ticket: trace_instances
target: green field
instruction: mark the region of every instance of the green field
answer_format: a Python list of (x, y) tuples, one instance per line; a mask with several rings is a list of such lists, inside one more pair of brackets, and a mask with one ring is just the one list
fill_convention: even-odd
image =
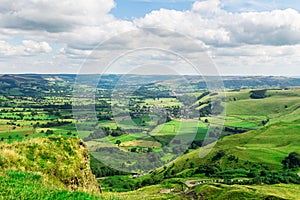
[[(72, 102), (72, 76), (62, 75), (54, 81), (47, 81), (51, 75), (12, 76), (0, 78), (0, 155), (0, 199), (178, 199), (300, 199), (298, 194), (300, 181), (299, 167), (292, 167), (291, 163), (285, 164), (292, 152), (297, 156), (300, 151), (300, 87), (284, 87), (259, 85), (254, 87), (240, 87), (240, 83), (236, 78), (224, 77), (224, 81), (234, 85), (222, 91), (207, 91), (201, 87), (202, 83), (194, 77), (189, 77), (193, 84), (189, 86), (183, 84), (181, 78), (169, 77), (145, 77), (143, 85), (128, 97), (128, 88), (139, 85), (141, 80), (133, 76), (116, 95), (128, 98), (128, 103), (122, 99), (111, 99), (112, 87), (120, 77), (108, 75), (98, 86), (94, 102), (84, 96), (78, 97), (80, 101)], [(91, 83), (81, 85), (82, 92), (92, 92)], [(75, 120), (71, 109), (81, 108), (78, 113), (81, 118)], [(246, 78), (260, 83), (266, 79), (255, 77)], [(219, 108), (220, 112), (214, 116), (213, 107)], [(273, 81), (279, 85), (278, 79), (267, 77)], [(112, 155), (120, 156), (115, 162)], [(260, 95), (252, 96), (254, 90)], [(100, 186), (104, 194), (99, 194)], [(141, 160), (141, 155), (148, 155)]]
[(145, 103), (141, 104), (142, 105), (152, 106), (157, 105), (161, 107), (165, 107), (178, 106), (182, 106), (182, 103), (180, 102), (175, 98), (160, 98), (158, 99), (147, 99), (146, 98)]
[(268, 126), (258, 130), (251, 131), (247, 133), (225, 137), (218, 141), (209, 155), (202, 159), (199, 158), (199, 152), (209, 148), (209, 146), (201, 150), (194, 151), (177, 159), (175, 162), (180, 171), (184, 166), (182, 165), (184, 160), (188, 159), (197, 165), (202, 164), (208, 164), (212, 163), (211, 159), (217, 151), (223, 150), (227, 153), (222, 159), (222, 167), (230, 169), (233, 165), (228, 159), (230, 155), (236, 156), (239, 160), (239, 162), (234, 164), (234, 167), (245, 167), (250, 169), (253, 163), (260, 163), (274, 170), (282, 168), (281, 161), (291, 152), (300, 152), (300, 148), (299, 146), (300, 140), (299, 136), (300, 130), (300, 124), (296, 121), (293, 123), (281, 123)]
[(83, 192), (72, 192), (65, 190), (60, 190), (58, 189), (54, 190), (53, 186), (43, 184), (43, 178), (40, 174), (36, 173), (31, 173), (16, 171), (7, 171), (0, 175), (0, 199), (6, 200), (21, 199), (67, 199), (69, 200), (74, 199), (91, 200), (95, 200), (100, 198), (95, 195), (88, 194)]

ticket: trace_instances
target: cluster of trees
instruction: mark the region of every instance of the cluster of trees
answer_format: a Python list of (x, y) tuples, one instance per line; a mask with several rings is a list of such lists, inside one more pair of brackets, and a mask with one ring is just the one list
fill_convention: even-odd
[(254, 90), (250, 92), (250, 98), (255, 99), (259, 99), (266, 98), (266, 94), (267, 90), (265, 89), (261, 90)]
[(218, 160), (219, 160), (226, 155), (226, 152), (223, 150), (219, 150), (214, 156), (212, 159), (213, 162), (217, 161)]
[(290, 153), (282, 162), (282, 165), (283, 163), (285, 169), (290, 169), (299, 168), (300, 166), (300, 154), (296, 152), (294, 152)]
[[(196, 169), (189, 171), (191, 173), (181, 174), (180, 173), (180, 177), (184, 177), (183, 178), (192, 176), (196, 174), (203, 174), (216, 182), (227, 184), (239, 184), (243, 185), (262, 184), (262, 183), (269, 184), (289, 183), (300, 184), (300, 177), (293, 170), (289, 170), (271, 171), (270, 170), (254, 168), (249, 171), (245, 169), (240, 169), (222, 170), (220, 166), (216, 164), (212, 164), (210, 165), (199, 165)], [(168, 174), (167, 178), (174, 177), (174, 172), (169, 169), (165, 172)], [(196, 166), (192, 163), (190, 163), (191, 166)]]
[[(153, 171), (149, 176), (133, 181), (125, 181), (126, 183), (119, 181), (115, 182), (111, 179), (106, 182), (110, 187), (114, 187), (114, 185), (119, 185), (122, 190), (127, 191), (132, 190), (149, 185), (157, 184), (161, 182), (162, 180), (174, 177), (179, 177), (183, 178), (188, 177), (199, 174), (203, 174), (207, 177), (210, 177), (210, 180), (218, 183), (229, 184), (227, 185), (236, 184), (244, 185), (261, 184), (272, 184), (287, 183), (300, 184), (300, 177), (296, 173), (297, 170), (293, 170), (300, 167), (300, 158), (298, 153), (292, 152), (281, 162), (285, 165), (283, 170), (275, 171), (268, 170), (267, 168), (260, 168), (254, 167), (250, 170), (244, 169), (239, 169), (223, 170), (219, 164), (201, 165), (197, 165), (193, 161), (189, 161), (189, 159), (185, 159), (191, 170), (188, 170), (184, 173), (180, 173), (180, 175), (177, 175), (179, 172), (174, 163), (168, 167), (165, 166), (163, 170), (160, 172)], [(225, 156), (227, 152), (220, 150), (215, 155), (213, 159), (215, 161)], [(238, 161), (238, 157), (231, 155), (227, 158), (232, 161)], [(286, 168), (293, 168), (291, 170)]]
[(162, 87), (158, 87), (155, 85), (149, 85), (147, 86), (143, 86), (138, 89), (135, 92), (134, 90), (133, 96), (140, 96), (144, 98), (144, 99), (151, 98), (168, 98), (172, 97), (170, 95), (171, 90), (165, 87), (161, 86)]
[(84, 141), (88, 141), (90, 140), (103, 138), (109, 136), (117, 137), (126, 134), (126, 131), (119, 127), (115, 128), (117, 129), (112, 129), (108, 127), (102, 127), (104, 128), (99, 128), (95, 130), (90, 134), (89, 135), (87, 138), (84, 138)]
[(212, 114), (212, 104), (209, 102), (203, 102), (205, 103), (200, 103), (199, 106), (207, 104), (207, 105), (203, 107), (200, 109), (199, 110), (199, 117), (204, 117)]
[(97, 113), (97, 118), (99, 121), (108, 120), (112, 120), (112, 118), (113, 118), (111, 114), (107, 113), (108, 114), (100, 113), (98, 115)]
[[(261, 184), (263, 183), (268, 184), (289, 183), (300, 184), (300, 178), (296, 173), (300, 165), (300, 154), (292, 151), (282, 162), (284, 166), (283, 170), (272, 171), (264, 167), (253, 166), (251, 170), (243, 169), (244, 168), (226, 170), (222, 169), (219, 163), (212, 164), (206, 165), (199, 165), (197, 166), (195, 162), (190, 162), (188, 158), (186, 161), (190, 169), (186, 173), (180, 173), (179, 177), (184, 178), (199, 174), (203, 174), (207, 177), (209, 177), (215, 180), (215, 182), (221, 182), (227, 184), (243, 184), (247, 185), (256, 184)], [(175, 164), (173, 164), (170, 168), (165, 167), (163, 172), (163, 178), (168, 178), (177, 177), (178, 170), (175, 169)], [(219, 160), (223, 157), (226, 156), (226, 152), (222, 150), (219, 150), (212, 159), (213, 163)], [(237, 162), (239, 161), (238, 157), (229, 154), (228, 159), (231, 162)], [(242, 180), (238, 180), (242, 178)]]
[(299, 184), (300, 182), (300, 178), (295, 172), (287, 170), (277, 171), (273, 171), (261, 170), (263, 171), (252, 170), (252, 174), (250, 170), (250, 172), (247, 176), (253, 179), (250, 179), (248, 184), (259, 184), (263, 183), (268, 184), (273, 184), (286, 183), (286, 184), (290, 183)]
[(109, 188), (111, 190), (109, 191), (119, 192), (123, 192), (132, 191), (138, 188), (142, 187), (140, 182), (135, 182), (131, 179), (130, 179), (123, 177), (120, 177), (116, 178), (112, 178), (104, 179), (101, 183), (105, 188)]
[[(26, 119), (27, 120), (31, 121), (36, 120), (35, 117), (36, 116), (37, 116), (40, 114), (36, 111), (38, 110), (32, 110), (26, 109), (28, 110), (23, 109), (23, 111), (17, 110), (14, 109), (16, 108), (12, 108), (12, 110), (4, 109), (2, 109), (0, 113), (10, 113), (10, 115), (1, 115), (1, 118), (5, 119), (22, 120)], [(69, 118), (72, 116), (65, 117), (67, 116), (62, 116), (61, 111), (57, 110), (45, 109), (44, 107), (43, 113), (47, 113), (50, 116), (55, 116), (58, 118)], [(28, 114), (24, 114), (24, 112), (31, 112)], [(29, 105), (27, 106), (31, 106), (33, 105)]]
[(264, 127), (270, 120), (268, 119), (266, 119), (262, 121), (261, 123)]
[(53, 127), (61, 126), (69, 124), (73, 124), (72, 123), (71, 121), (61, 121), (58, 120), (54, 121), (48, 122), (44, 124), (40, 124), (39, 122), (34, 125), (34, 127), (48, 128)]
[(19, 123), (17, 124), (14, 122), (8, 122), (6, 123), (7, 125), (16, 126), (20, 127), (21, 125)]
[(246, 132), (250, 130), (246, 128), (241, 128), (235, 127), (225, 126), (224, 129), (225, 132), (229, 132), (235, 134), (245, 133)]
[(47, 136), (48, 135), (53, 135), (54, 133), (54, 131), (53, 130), (49, 130), (49, 129), (45, 132)]
[[(208, 176), (219, 177), (227, 180), (240, 177), (245, 177), (250, 178), (239, 182), (237, 183), (243, 184), (261, 184), (263, 183), (268, 184), (289, 183), (300, 184), (300, 177), (296, 174), (297, 170), (300, 166), (300, 155), (296, 152), (291, 152), (282, 162), (283, 166), (283, 170), (275, 171), (271, 171), (266, 169), (254, 168), (249, 171), (242, 169), (237, 169), (222, 171), (218, 165), (206, 166), (200, 166), (196, 171), (196, 173), (204, 173)], [(219, 151), (216, 155), (217, 157), (221, 157), (226, 154)], [(236, 181), (228, 181), (228, 183), (233, 184), (237, 184)], [(234, 156), (230, 156), (231, 160), (239, 159)]]
[(200, 94), (197, 98), (197, 100), (199, 100), (206, 96), (210, 94), (210, 92), (208, 91), (203, 92), (201, 95)]
[(108, 166), (107, 166), (91, 155), (90, 156), (90, 166), (93, 173), (96, 177), (102, 177), (118, 175), (126, 175), (127, 173), (120, 171), (119, 171)]
[[(137, 125), (141, 126), (145, 126), (147, 125), (149, 121), (153, 121), (158, 125), (171, 121), (171, 116), (174, 117), (179, 117), (180, 106), (169, 106), (162, 109), (163, 108), (158, 108), (150, 106), (142, 106), (142, 107), (137, 104), (135, 105), (130, 107), (130, 112), (129, 114), (131, 118)], [(149, 128), (154, 128), (155, 126), (151, 127)]]

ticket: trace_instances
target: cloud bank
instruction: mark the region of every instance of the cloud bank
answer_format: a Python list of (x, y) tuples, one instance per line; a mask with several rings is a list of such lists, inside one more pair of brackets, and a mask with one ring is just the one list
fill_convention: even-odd
[[(117, 19), (109, 12), (118, 5), (112, 0), (80, 0), (76, 1), (66, 0), (62, 1), (54, 0), (20, 0), (16, 1), (0, 0), (0, 51), (2, 59), (0, 64), (0, 68), (4, 71), (16, 70), (18, 66), (12, 70), (9, 66), (13, 57), (35, 56), (40, 59), (41, 55), (50, 55), (47, 57), (43, 57), (50, 73), (59, 73), (59, 66), (68, 65), (71, 73), (78, 69), (86, 56), (100, 43), (116, 35), (141, 28), (154, 27), (162, 28), (177, 32), (192, 39), (201, 49), (197, 48), (192, 43), (184, 44), (184, 38), (175, 34), (165, 35), (158, 32), (149, 45), (154, 46), (163, 42), (162, 38), (168, 37), (170, 42), (166, 47), (171, 50), (188, 52), (191, 59), (198, 51), (206, 50), (223, 74), (264, 74), (291, 75), (299, 73), (300, 39), (300, 13), (292, 8), (263, 11), (246, 11), (232, 12), (227, 10), (225, 6), (234, 5), (232, 1), (209, 0), (203, 1), (195, 1), (192, 5), (190, 10), (182, 11), (163, 9), (153, 11), (140, 18), (129, 21)], [(115, 41), (105, 50), (109, 53), (116, 51), (123, 47), (134, 47), (138, 41), (131, 37), (123, 38), (119, 36), (119, 40)], [(19, 37), (24, 38), (17, 44), (10, 42)], [(41, 66), (41, 61), (36, 68), (36, 73)], [(139, 35), (138, 37), (147, 37)]]

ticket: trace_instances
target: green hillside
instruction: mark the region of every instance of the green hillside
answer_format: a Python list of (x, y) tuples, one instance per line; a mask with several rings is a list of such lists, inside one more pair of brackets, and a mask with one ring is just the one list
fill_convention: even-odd
[[(300, 110), (297, 104), (294, 103), (291, 107), (280, 115), (273, 113), (274, 118), (270, 118), (269, 124), (257, 130), (250, 131), (243, 134), (237, 134), (225, 137), (219, 140), (212, 150), (209, 155), (202, 159), (199, 158), (199, 153), (210, 148), (211, 145), (184, 155), (176, 160), (174, 169), (179, 172), (189, 167), (185, 164), (187, 159), (196, 165), (204, 164), (204, 165), (217, 163), (222, 169), (243, 168), (250, 169), (255, 165), (260, 165), (263, 167), (267, 167), (276, 170), (283, 168), (281, 162), (290, 152), (300, 152), (300, 146), (299, 148), (300, 138), (299, 136), (300, 132)], [(224, 151), (224, 155), (222, 158), (212, 161), (216, 155), (220, 150)], [(238, 162), (233, 162), (229, 159), (234, 155)], [(261, 111), (254, 112), (259, 109), (254, 108), (252, 114), (253, 115)], [(250, 104), (243, 104), (244, 106)], [(259, 107), (263, 105), (258, 105)]]
[[(0, 98), (1, 110), (0, 117), (0, 199), (138, 199), (287, 199), (300, 199), (298, 195), (300, 181), (298, 163), (294, 169), (287, 160), (291, 154), (298, 159), (300, 151), (300, 88), (287, 87), (283, 89), (250, 87), (243, 89), (228, 88), (225, 93), (194, 89), (189, 90), (181, 84), (178, 90), (171, 91), (161, 86), (160, 82), (149, 84), (139, 90), (131, 98), (129, 110), (124, 103), (110, 100), (111, 85), (119, 79), (109, 76), (100, 84), (95, 107), (98, 121), (81, 120), (82, 130), (79, 135), (85, 143), (77, 137), (76, 120), (73, 120), (70, 82), (75, 78), (71, 76), (39, 76), (31, 75), (26, 77), (18, 76), (3, 76), (0, 86), (6, 88)], [(110, 162), (112, 156), (110, 150), (117, 150), (125, 155), (117, 161), (120, 166), (129, 167), (131, 174), (113, 168)], [(154, 152), (156, 156), (142, 162), (137, 159), (140, 154)], [(188, 150), (179, 148), (186, 143), (195, 133), (194, 139)], [(97, 153), (107, 155), (108, 161), (103, 164), (97, 159)], [(112, 115), (111, 104), (117, 109), (116, 116)], [(215, 118), (220, 119), (225, 116), (224, 128), (221, 128), (222, 120), (212, 120)], [(125, 152), (130, 152), (134, 157), (129, 159)], [(240, 81), (233, 81), (229, 84), (239, 85)], [(126, 90), (120, 91), (120, 95), (127, 95)], [(132, 119), (124, 116), (128, 111)], [(104, 127), (104, 136), (99, 130)], [(142, 166), (144, 171), (135, 171)], [(126, 83), (137, 84), (134, 80)], [(165, 116), (167, 121), (158, 119)], [(214, 107), (219, 112), (211, 112)], [(179, 152), (185, 153), (177, 158)], [(44, 80), (40, 84), (35, 80)], [(35, 88), (34, 94), (30, 88)], [(94, 153), (91, 159), (89, 153)], [(109, 146), (104, 142), (110, 141)], [(178, 92), (178, 96), (171, 95)], [(153, 170), (157, 166), (163, 167)]]
[[(182, 182), (184, 186), (183, 191), (179, 192), (182, 196), (178, 199), (192, 199), (196, 198), (205, 199), (298, 199), (300, 195), (295, 191), (299, 190), (299, 185), (287, 184), (282, 184), (278, 185), (278, 183), (299, 183), (298, 170), (289, 170), (283, 169), (282, 161), (292, 152), (300, 153), (300, 108), (300, 103), (299, 90), (281, 91), (280, 90), (268, 91), (265, 98), (257, 99), (253, 99), (249, 98), (250, 90), (245, 91), (229, 92), (227, 95), (228, 100), (227, 105), (227, 112), (225, 126), (240, 127), (236, 125), (244, 125), (243, 128), (250, 128), (248, 132), (237, 134), (231, 133), (230, 136), (223, 137), (216, 142), (196, 150), (193, 150), (181, 156), (166, 166), (155, 171), (146, 179), (158, 184), (152, 188), (158, 187), (158, 192), (167, 190), (162, 188), (172, 188), (172, 186), (166, 186), (175, 180), (179, 183)], [(192, 180), (195, 182), (205, 182), (196, 187), (189, 185)], [(258, 125), (255, 127), (246, 127), (247, 123), (252, 123)], [(207, 156), (201, 158), (204, 152), (209, 152)], [(169, 191), (169, 197), (177, 192)]]
[(69, 200), (73, 199), (88, 200), (94, 200), (99, 199), (95, 196), (82, 192), (73, 192), (66, 190), (60, 190), (53, 186), (48, 185), (44, 183), (44, 178), (42, 174), (38, 173), (32, 173), (17, 171), (6, 171), (1, 173), (0, 178), (0, 199), (6, 200), (25, 199), (30, 199), (34, 200), (41, 199), (64, 199)]
[(281, 184), (277, 185), (253, 186), (242, 186), (236, 185), (230, 186), (219, 184), (209, 184), (211, 185), (200, 186), (195, 189), (188, 194), (201, 197), (204, 200), (221, 200), (228, 199), (232, 200), (253, 199), (266, 199), (264, 200), (270, 199), (274, 200), (293, 199), (299, 199), (298, 193), (300, 186), (296, 185), (289, 184), (291, 185)]
[[(47, 138), (38, 138), (25, 140), (21, 142), (15, 142), (10, 144), (4, 143), (0, 143), (0, 168), (1, 196), (6, 197), (5, 199), (15, 199), (12, 197), (20, 196), (24, 196), (24, 198), (39, 199), (42, 198), (31, 198), (31, 195), (40, 195), (52, 199), (57, 196), (61, 197), (76, 196), (84, 198), (89, 196), (79, 192), (86, 192), (92, 194), (98, 194), (99, 190), (97, 182), (90, 169), (90, 163), (88, 151), (82, 141), (75, 137), (63, 138), (65, 137), (49, 137)], [(33, 192), (39, 187), (39, 192)], [(70, 193), (73, 191), (78, 191), (78, 193)], [(12, 188), (17, 188), (13, 190)]]
[(247, 199), (256, 200), (287, 200), (291, 199), (294, 200), (298, 200), (299, 198), (298, 192), (300, 188), (300, 185), (292, 184), (261, 185), (253, 185), (249, 186), (243, 185), (227, 185), (215, 183), (202, 185), (196, 187), (191, 189), (186, 188), (184, 192), (181, 191), (181, 187), (182, 186), (170, 183), (166, 185), (161, 184), (144, 187), (140, 189), (131, 192), (121, 193), (118, 194), (123, 197), (121, 198), (128, 200), (132, 199), (137, 200), (165, 200), (169, 199), (178, 200), (192, 200), (196, 199), (209, 200), (249, 200)]

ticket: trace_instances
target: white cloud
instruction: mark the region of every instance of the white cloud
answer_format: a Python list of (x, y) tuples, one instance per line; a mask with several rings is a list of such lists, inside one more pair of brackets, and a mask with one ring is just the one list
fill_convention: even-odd
[(110, 10), (115, 7), (115, 2), (112, 0), (79, 0), (75, 1), (71, 0), (44, 0), (40, 1), (34, 0), (20, 0), (13, 2), (9, 0), (0, 0), (0, 34), (9, 35), (10, 37), (22, 35), (32, 40), (46, 40), (50, 42), (65, 44), (73, 48), (84, 49), (88, 48), (91, 49), (100, 42), (120, 32), (129, 30), (131, 26), (131, 22), (123, 21), (115, 19), (113, 15), (109, 14)]
[(195, 2), (191, 11), (178, 11), (162, 9), (158, 11), (154, 11), (142, 18), (135, 21), (138, 26), (143, 27), (154, 27), (156, 26), (168, 28), (201, 40), (207, 44), (215, 46), (226, 45), (260, 44), (273, 45), (285, 45), (300, 44), (300, 13), (292, 9), (258, 12), (231, 13), (221, 9), (221, 4), (219, 0), (210, 0), (208, 1), (197, 1)]
[[(64, 46), (64, 51), (56, 52), (71, 58), (82, 58), (87, 55), (97, 45), (102, 42), (119, 33), (128, 31), (134, 28), (131, 22), (115, 19), (115, 17), (108, 12), (116, 6), (114, 0), (79, 0), (75, 1), (69, 0), (44, 0), (40, 1), (34, 0), (19, 0), (15, 2), (8, 0), (0, 0), (0, 39), (14, 38), (15, 36), (24, 37), (28, 40), (46, 41)], [(47, 51), (51, 49), (44, 43), (36, 44), (25, 42), (26, 48), (20, 47), (12, 47), (9, 49), (20, 49), (14, 54), (24, 55), (31, 54), (38, 49), (38, 45), (41, 51)]]
[(236, 14), (229, 15), (225, 16), (225, 20), (228, 22), (223, 26), (230, 30), (234, 43), (258, 44), (275, 45), (291, 45), (300, 43), (300, 14), (296, 10), (290, 9), (284, 10), (276, 10), (268, 12), (251, 12)]
[(3, 56), (30, 56), (45, 53), (50, 53), (52, 50), (51, 46), (46, 42), (38, 42), (30, 40), (24, 40), (23, 42), (22, 40), (22, 45), (12, 45), (4, 41), (0, 41), (0, 54)]
[(213, 16), (222, 12), (221, 7), (221, 2), (218, 0), (210, 0), (208, 1), (195, 1), (195, 2), (192, 7), (192, 11), (198, 13), (202, 15), (209, 16)]
[(37, 42), (30, 40), (24, 40), (22, 43), (24, 47), (26, 52), (34, 54), (37, 53), (49, 53), (53, 50), (52, 49), (48, 43), (46, 42)]
[(102, 23), (109, 22), (113, 19), (113, 16), (107, 13), (115, 6), (114, 0), (80, 0), (76, 1), (68, 0), (53, 0), (49, 1), (45, 0), (21, 0), (15, 1), (5, 0), (1, 0), (0, 7), (0, 23), (1, 27), (7, 28), (31, 30), (39, 30), (51, 32), (62, 32), (73, 29), (76, 26), (90, 26), (101, 25)]
[[(294, 9), (244, 12), (230, 12), (225, 9), (228, 5), (232, 6), (236, 2), (242, 3), (238, 0), (223, 1), (217, 0), (195, 1), (190, 10), (182, 11), (163, 9), (153, 11), (141, 18), (130, 21), (116, 19), (110, 12), (116, 5), (113, 0), (79, 0), (75, 1), (69, 0), (60, 1), (56, 0), (20, 0), (16, 1), (6, 0), (0, 0), (0, 52), (3, 56), (18, 56), (39, 55), (43, 53), (53, 53), (52, 44), (60, 45), (56, 53), (56, 63), (61, 58), (61, 63), (72, 66), (78, 64), (78, 60), (90, 54), (92, 49), (100, 43), (123, 32), (121, 37), (116, 38), (102, 49), (103, 55), (116, 54), (122, 48), (128, 49), (137, 47), (141, 41), (150, 46), (158, 46), (184, 54), (191, 58), (196, 57), (198, 51), (209, 50), (214, 58), (214, 61), (230, 72), (237, 72), (244, 66), (275, 66), (285, 64), (295, 66), (298, 62), (300, 43), (300, 13)], [(124, 33), (141, 27), (159, 27), (177, 32), (191, 38), (193, 42), (188, 42), (185, 38), (169, 32), (158, 31), (152, 33), (151, 38), (148, 34), (132, 35)], [(12, 45), (4, 39), (20, 36), (25, 38), (21, 45)], [(239, 68), (229, 68), (233, 65), (240, 65)], [(253, 6), (258, 1), (251, 1)]]

